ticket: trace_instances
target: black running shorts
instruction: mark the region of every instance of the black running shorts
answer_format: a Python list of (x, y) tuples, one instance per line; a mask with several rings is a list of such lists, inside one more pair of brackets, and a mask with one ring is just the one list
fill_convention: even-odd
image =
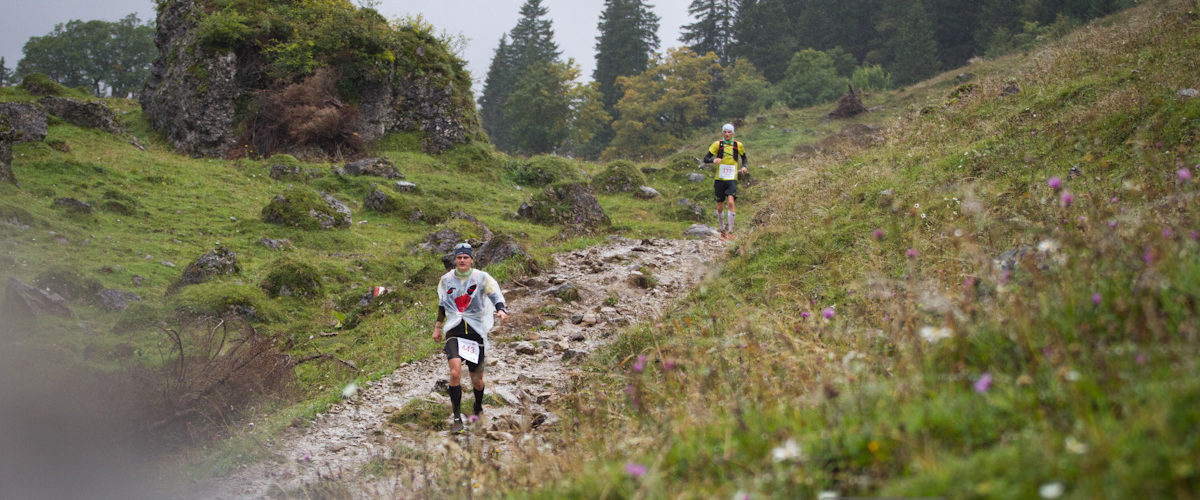
[(461, 358), (458, 352), (458, 342), (457, 338), (463, 338), (474, 341), (480, 344), (480, 352), (478, 364), (463, 360), (463, 363), (467, 365), (469, 371), (473, 373), (482, 371), (486, 362), (485, 355), (484, 341), (481, 335), (473, 331), (468, 332), (465, 320), (450, 330), (445, 332), (447, 338), (444, 349), (447, 359)]
[(714, 181), (714, 190), (716, 201), (721, 202), (726, 201), (728, 196), (733, 196), (735, 201), (737, 198), (737, 180), (718, 180), (720, 179)]

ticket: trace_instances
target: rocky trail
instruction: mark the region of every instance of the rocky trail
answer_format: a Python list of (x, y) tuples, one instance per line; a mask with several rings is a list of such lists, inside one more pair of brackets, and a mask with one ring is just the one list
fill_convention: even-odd
[[(715, 236), (693, 240), (633, 240), (611, 236), (604, 244), (555, 256), (558, 266), (540, 276), (503, 284), (511, 316), (490, 333), (492, 348), (487, 354), (486, 389), (490, 397), (481, 422), (470, 425), (466, 438), (408, 423), (397, 425), (388, 420), (409, 405), (424, 401), (450, 408), (446, 392), (447, 366), (441, 352), (419, 361), (408, 363), (343, 400), (303, 429), (292, 428), (265, 445), (276, 460), (243, 465), (231, 474), (194, 485), (194, 498), (258, 498), (311, 486), (326, 478), (334, 478), (356, 498), (425, 496), (437, 474), (472, 453), (503, 465), (520, 459), (522, 447), (539, 445), (545, 432), (559, 423), (552, 406), (566, 390), (569, 380), (582, 374), (576, 366), (598, 348), (611, 340), (619, 327), (661, 316), (706, 275), (725, 247)], [(422, 470), (401, 470), (400, 474), (369, 474), (363, 467), (393, 459), (404, 453), (421, 455)], [(469, 415), (473, 398), (465, 368), (463, 410)], [(563, 301), (574, 289), (579, 300)]]

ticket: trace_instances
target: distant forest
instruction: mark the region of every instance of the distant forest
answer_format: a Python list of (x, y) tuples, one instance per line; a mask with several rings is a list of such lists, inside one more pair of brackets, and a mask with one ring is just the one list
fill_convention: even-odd
[(542, 0), (526, 0), (518, 24), (499, 41), (479, 101), (485, 131), (502, 151), (524, 154), (554, 153), (593, 158), (633, 157), (668, 153), (690, 129), (740, 117), (778, 103), (799, 108), (835, 99), (851, 82), (858, 88), (882, 90), (910, 84), (967, 63), (972, 57), (994, 57), (1032, 47), (1043, 40), (1059, 37), (1090, 20), (1134, 5), (1136, 0), (696, 0), (688, 7), (694, 22), (684, 26), (680, 41), (687, 50), (659, 52), (658, 17), (644, 0), (606, 0), (598, 25), (593, 82), (585, 85), (572, 80), (580, 71), (562, 60)]

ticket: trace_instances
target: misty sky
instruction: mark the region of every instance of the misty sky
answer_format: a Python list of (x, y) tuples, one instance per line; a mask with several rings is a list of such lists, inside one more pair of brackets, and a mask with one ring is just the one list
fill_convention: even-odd
[[(463, 54), (478, 91), (500, 37), (515, 26), (523, 0), (382, 0), (376, 8), (388, 19), (420, 13), (440, 30), (464, 34), (470, 40)], [(114, 21), (134, 12), (143, 20), (155, 17), (153, 0), (0, 0), (0, 55), (6, 59), (7, 68), (14, 69), (22, 56), (22, 47), (29, 37), (44, 35), (52, 31), (55, 25), (75, 19)], [(596, 29), (603, 4), (602, 0), (542, 0), (554, 25), (555, 39), (562, 50), (564, 59), (572, 57), (581, 68), (585, 79), (590, 79), (595, 64), (593, 47), (597, 33)], [(650, 0), (661, 20), (659, 34), (663, 49), (682, 45), (678, 40), (680, 26), (693, 22), (686, 12), (691, 0)]]

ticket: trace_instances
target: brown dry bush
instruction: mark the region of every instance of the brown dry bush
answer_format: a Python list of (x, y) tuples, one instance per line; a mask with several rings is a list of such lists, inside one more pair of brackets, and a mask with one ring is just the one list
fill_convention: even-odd
[(257, 95), (257, 111), (247, 125), (247, 130), (239, 144), (244, 145), (240, 150), (230, 152), (234, 156), (248, 154), (266, 157), (276, 153), (285, 152), (307, 157), (329, 157), (339, 159), (356, 156), (363, 151), (365, 143), (355, 130), (358, 114), (357, 108), (338, 99), (336, 92), (338, 76), (334, 70), (323, 68), (304, 80), (279, 89), (265, 90)]
[(163, 430), (173, 429), (191, 433), (210, 425), (218, 426), (230, 423), (238, 411), (262, 396), (278, 394), (288, 388), (293, 378), (294, 360), (279, 350), (275, 338), (261, 334), (238, 316), (196, 318), (179, 329), (164, 328), (163, 359), (160, 368), (146, 375), (156, 378), (151, 385), (157, 389), (159, 419), (150, 427)]

